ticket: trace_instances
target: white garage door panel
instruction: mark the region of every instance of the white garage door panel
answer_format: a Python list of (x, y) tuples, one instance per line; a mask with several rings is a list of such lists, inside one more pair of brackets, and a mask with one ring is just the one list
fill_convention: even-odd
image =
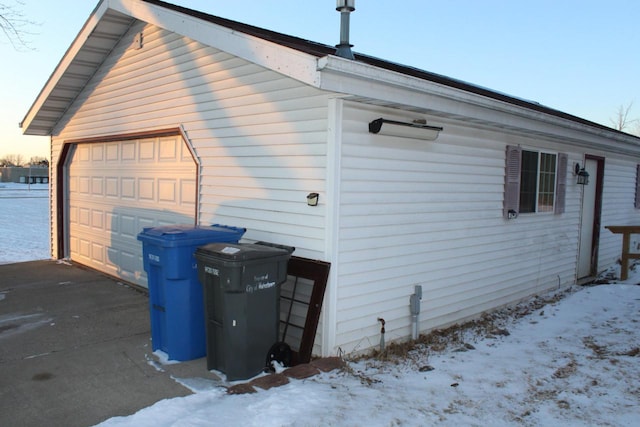
[(69, 203), (68, 207), (69, 229), (69, 251), (71, 259), (106, 273), (143, 286), (147, 284), (142, 262), (142, 246), (136, 237), (144, 227), (194, 222), (196, 195), (196, 166), (187, 148), (179, 136), (139, 140), (102, 143), (81, 144), (76, 147), (69, 168)]

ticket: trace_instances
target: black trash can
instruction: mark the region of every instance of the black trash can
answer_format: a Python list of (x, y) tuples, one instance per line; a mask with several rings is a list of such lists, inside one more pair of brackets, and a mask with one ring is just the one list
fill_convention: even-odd
[(207, 370), (215, 369), (225, 374), (230, 381), (251, 378), (264, 370), (269, 351), (278, 340), (279, 323), (280, 285), (286, 281), (288, 261), (294, 248), (264, 244), (244, 244), (214, 243), (198, 248), (195, 253), (198, 264), (198, 276), (203, 288), (206, 324)]

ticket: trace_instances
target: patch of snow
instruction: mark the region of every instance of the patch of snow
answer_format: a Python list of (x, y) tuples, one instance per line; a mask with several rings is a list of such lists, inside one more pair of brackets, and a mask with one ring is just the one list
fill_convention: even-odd
[(158, 361), (163, 365), (168, 365), (181, 363), (179, 361), (173, 360), (170, 359), (168, 354), (165, 352), (161, 350), (156, 350), (152, 353), (158, 358)]
[(26, 314), (18, 313), (9, 314), (0, 316), (0, 338), (11, 336), (35, 329), (51, 322), (53, 318), (45, 318), (43, 313)]
[(50, 352), (47, 352), (43, 353), (27, 356), (23, 359), (32, 359), (41, 357), (46, 356), (52, 353)]
[(0, 189), (0, 198), (2, 202), (2, 209), (0, 209), (0, 264), (5, 264), (50, 258), (49, 211), (49, 196), (47, 184), (28, 184), (3, 183)]
[(286, 367), (282, 364), (279, 362), (275, 360), (274, 360), (270, 362), (275, 373), (281, 373), (286, 370)]
[(148, 355), (145, 355), (145, 357), (147, 361), (147, 363), (159, 372), (165, 372), (164, 368), (163, 368), (161, 363), (157, 362), (156, 360), (152, 358)]

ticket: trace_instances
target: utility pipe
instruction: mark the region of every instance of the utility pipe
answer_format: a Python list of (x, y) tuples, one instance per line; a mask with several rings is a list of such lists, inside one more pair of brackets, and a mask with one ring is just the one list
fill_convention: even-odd
[(385, 320), (382, 318), (377, 318), (378, 322), (381, 322), (381, 329), (380, 348), (380, 352), (383, 353), (385, 349), (385, 337), (384, 339), (385, 333)]
[(416, 284), (414, 292), (410, 297), (410, 307), (412, 327), (412, 339), (417, 340), (419, 333), (419, 323), (418, 319), (420, 312), (420, 302), (422, 298), (422, 286)]

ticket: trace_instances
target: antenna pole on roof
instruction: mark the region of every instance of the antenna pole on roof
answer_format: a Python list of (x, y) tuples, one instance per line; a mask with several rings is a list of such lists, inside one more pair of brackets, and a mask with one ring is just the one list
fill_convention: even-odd
[(336, 45), (336, 55), (348, 59), (354, 60), (355, 58), (351, 50), (352, 45), (349, 42), (350, 13), (355, 10), (355, 0), (337, 0), (335, 9), (341, 13), (340, 40), (340, 44)]

